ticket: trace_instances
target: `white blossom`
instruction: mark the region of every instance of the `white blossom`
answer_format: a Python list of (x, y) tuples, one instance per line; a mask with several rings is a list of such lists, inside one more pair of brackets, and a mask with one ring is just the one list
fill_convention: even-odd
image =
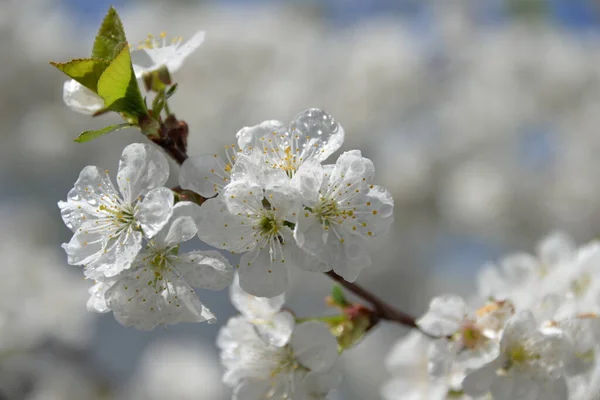
[(92, 296), (88, 305), (93, 311), (104, 312), (113, 311), (115, 318), (125, 326), (132, 326), (144, 330), (149, 330), (160, 324), (173, 324), (183, 322), (214, 322), (215, 317), (198, 299), (194, 287), (216, 290), (221, 290), (231, 283), (233, 276), (233, 270), (225, 258), (215, 251), (195, 251), (179, 254), (180, 244), (191, 239), (196, 235), (197, 229), (194, 219), (197, 213), (198, 206), (188, 201), (175, 204), (170, 222), (156, 235), (148, 243), (145, 250), (138, 255), (131, 268), (114, 277), (102, 280), (94, 285)]
[(163, 66), (165, 66), (171, 74), (179, 70), (188, 56), (192, 53), (203, 43), (205, 36), (204, 31), (198, 31), (188, 40), (184, 44), (182, 37), (173, 38), (169, 43), (166, 37), (166, 33), (162, 32), (158, 38), (148, 34), (148, 38), (139, 45), (137, 50), (145, 52), (150, 59), (150, 63), (132, 63), (136, 77), (139, 78), (145, 74), (156, 70)]
[(221, 351), (221, 359), (226, 371), (224, 377), (225, 384), (234, 388), (234, 400), (256, 400), (266, 398), (298, 399), (298, 400), (322, 398), (322, 391), (328, 390), (339, 384), (339, 374), (332, 369), (338, 357), (337, 342), (324, 323), (311, 321), (297, 325), (288, 341), (280, 346), (276, 346), (265, 341), (258, 335), (253, 324), (241, 317), (234, 317), (228, 323), (219, 333), (217, 344)]
[(332, 117), (324, 111), (319, 109), (308, 109), (297, 115), (287, 129), (281, 122), (273, 120), (265, 121), (258, 125), (243, 128), (236, 134), (239, 148), (243, 151), (258, 149), (265, 157), (264, 163), (269, 167), (282, 170), (291, 176), (305, 162), (312, 159), (321, 162), (328, 158), (331, 154), (340, 148), (344, 139), (344, 130)]
[(243, 252), (238, 270), (241, 287), (250, 294), (263, 297), (273, 297), (281, 294), (287, 289), (288, 283), (287, 265), (294, 265), (309, 269), (311, 258), (296, 245), (289, 221), (294, 221), (301, 208), (301, 200), (298, 192), (289, 186), (276, 186), (265, 190), (260, 186), (244, 181), (238, 181), (226, 186), (218, 198), (206, 200), (201, 207), (200, 229), (197, 234), (201, 240), (215, 247), (238, 253)]
[(63, 99), (66, 105), (71, 109), (82, 114), (91, 115), (104, 108), (104, 100), (95, 93), (78, 82), (72, 79), (65, 82), (63, 88)]
[(174, 200), (171, 190), (161, 187), (166, 182), (169, 172), (168, 162), (160, 151), (146, 144), (131, 144), (124, 149), (119, 165), (117, 182), (121, 196), (117, 193), (107, 173), (94, 166), (88, 166), (83, 169), (73, 189), (69, 192), (67, 201), (62, 201), (58, 203), (64, 223), (75, 233), (70, 242), (63, 245), (70, 265), (86, 265), (86, 275), (95, 278), (103, 274), (107, 277), (114, 276), (129, 267), (141, 249), (143, 237), (152, 238), (167, 222), (171, 214)]
[(318, 162), (311, 160), (303, 163), (293, 178), (294, 185), (302, 195), (305, 209), (299, 213), (294, 232), (294, 236), (299, 246), (311, 253), (328, 265), (332, 266), (334, 271), (349, 281), (355, 280), (361, 270), (370, 264), (366, 239), (386, 233), (393, 221), (393, 200), (390, 193), (385, 189), (372, 183), (374, 175), (374, 167), (372, 162), (362, 156), (360, 151), (354, 150), (341, 155), (334, 166), (321, 166)]
[(568, 356), (569, 347), (567, 342), (558, 335), (545, 335), (538, 330), (537, 324), (532, 314), (526, 310), (518, 313), (508, 321), (503, 333), (500, 343), (500, 353), (498, 357), (484, 366), (469, 373), (463, 382), (463, 390), (468, 394), (475, 396), (480, 396), (490, 391), (495, 400), (511, 400), (515, 399), (532, 400), (544, 400), (549, 399), (564, 400), (568, 398), (567, 385), (565, 375), (565, 360)]
[(429, 373), (429, 354), (432, 341), (420, 332), (414, 330), (402, 338), (394, 345), (385, 361), (388, 371), (392, 374), (392, 378), (381, 388), (381, 395), (386, 400), (446, 400), (451, 387), (451, 380), (449, 376), (434, 376)]

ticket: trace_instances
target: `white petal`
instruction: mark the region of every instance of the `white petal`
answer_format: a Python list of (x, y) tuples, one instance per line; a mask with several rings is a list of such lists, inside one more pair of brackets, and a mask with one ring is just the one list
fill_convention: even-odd
[(222, 200), (222, 195), (217, 198), (209, 199), (204, 202), (200, 208), (198, 223), (198, 235), (199, 239), (214, 247), (228, 250), (232, 252), (244, 252), (253, 249), (256, 245), (256, 240), (254, 234), (253, 221), (244, 216), (239, 216), (231, 214)]
[(520, 311), (508, 320), (501, 339), (501, 347), (504, 348), (506, 344), (509, 344), (513, 341), (522, 341), (527, 339), (532, 333), (537, 331), (537, 325), (533, 314), (528, 310), (526, 311)]
[(147, 238), (152, 238), (167, 224), (173, 212), (174, 196), (171, 190), (163, 187), (152, 190), (145, 195), (142, 201), (138, 203), (134, 213), (135, 218), (139, 223)]
[(243, 290), (253, 295), (261, 297), (274, 297), (284, 293), (288, 286), (288, 276), (286, 264), (281, 254), (271, 253), (269, 246), (261, 249), (257, 248), (243, 255), (240, 261), (240, 266), (238, 270), (240, 283)]
[(165, 63), (170, 73), (175, 72), (180, 69), (185, 59), (193, 52), (204, 42), (205, 36), (205, 31), (198, 31), (189, 39), (185, 43), (178, 47), (173, 57), (169, 58)]
[(361, 270), (369, 266), (371, 262), (365, 237), (351, 233), (342, 229), (337, 230), (336, 226), (332, 225), (329, 230), (326, 245), (330, 253), (330, 261), (334, 271), (346, 280), (350, 282), (356, 280)]
[(537, 400), (541, 385), (525, 374), (515, 373), (507, 376), (499, 376), (491, 385), (490, 390), (494, 400), (513, 400), (517, 399), (528, 400)]
[(198, 218), (200, 207), (194, 203), (186, 201), (181, 201), (174, 205), (172, 209), (173, 211), (169, 221), (166, 226), (161, 229), (154, 237), (154, 242), (160, 247), (165, 248), (175, 246), (180, 243), (190, 240), (197, 234), (197, 229), (196, 222)]
[(264, 197), (262, 187), (243, 181), (238, 181), (230, 184), (225, 187), (221, 195), (229, 211), (233, 214), (241, 214), (245, 216), (252, 214), (258, 214), (263, 208), (262, 202)]
[(514, 254), (506, 257), (502, 260), (501, 267), (508, 282), (513, 285), (518, 285), (533, 279), (537, 279), (539, 272), (539, 264), (537, 258), (525, 253), (518, 254)]
[(432, 341), (417, 330), (412, 330), (396, 342), (387, 356), (385, 361), (386, 367), (393, 375), (404, 377), (408, 379), (417, 378), (421, 371), (417, 370), (419, 365), (426, 364), (428, 354), (428, 350)]
[(283, 311), (274, 315), (268, 319), (262, 320), (258, 320), (252, 321), (255, 325), (258, 334), (268, 344), (278, 347), (283, 347), (288, 343), (294, 330), (295, 323), (295, 319), (293, 315), (287, 311)]
[(66, 105), (71, 109), (82, 114), (91, 115), (104, 108), (104, 100), (92, 91), (74, 80), (69, 80), (64, 83), (63, 90), (63, 99)]
[(298, 215), (294, 231), (294, 237), (298, 245), (302, 248), (310, 252), (325, 261), (329, 260), (329, 256), (326, 245), (326, 242), (328, 234), (323, 228), (317, 216), (309, 211), (301, 211)]
[[(231, 181), (244, 181), (249, 184), (261, 186), (265, 185), (267, 181), (266, 175), (272, 175), (270, 178), (270, 185), (277, 181), (277, 178), (283, 182), (290, 180), (283, 171), (265, 167), (264, 159), (261, 152), (259, 150), (255, 149), (248, 154), (239, 153), (231, 171)], [(281, 174), (283, 174), (284, 178), (281, 178)]]
[[(236, 137), (240, 148), (245, 151), (249, 151), (255, 149), (263, 149), (263, 146), (270, 153), (276, 149), (283, 152), (284, 148), (278, 149), (280, 148), (273, 141), (287, 134), (287, 129), (281, 122), (273, 120), (261, 122), (263, 123), (250, 127), (245, 127), (236, 133)], [(273, 142), (267, 142), (270, 138)], [(273, 145), (269, 145), (268, 143), (273, 143)]]
[(537, 400), (565, 400), (569, 399), (568, 387), (565, 378), (555, 379), (544, 382), (541, 386), (538, 396)]
[(499, 358), (495, 360), (479, 369), (469, 372), (464, 379), (462, 383), (462, 388), (466, 394), (476, 397), (485, 395), (490, 389), (495, 380), (498, 379), (496, 372), (498, 368), (500, 368), (502, 364), (502, 359)]
[(393, 212), (394, 202), (390, 192), (384, 188), (379, 186), (373, 186), (362, 200), (362, 202), (356, 206), (355, 214), (358, 218), (354, 224), (362, 234), (372, 237), (388, 233), (391, 226), (394, 220), (394, 216)]
[(221, 254), (216, 251), (194, 251), (177, 256), (175, 267), (192, 287), (214, 290), (221, 290), (232, 284), (234, 272), (233, 268), (225, 258)]
[(342, 381), (342, 374), (340, 368), (333, 367), (330, 371), (322, 373), (309, 372), (303, 381), (304, 386), (306, 391), (314, 396), (318, 395), (325, 396), (331, 391), (339, 387)]
[(541, 263), (547, 266), (555, 266), (563, 262), (566, 262), (570, 260), (574, 257), (576, 248), (574, 241), (570, 236), (563, 232), (554, 232), (542, 240), (537, 247), (537, 250)]
[(86, 276), (94, 278), (95, 274), (102, 272), (107, 277), (112, 277), (117, 275), (126, 269), (129, 269), (142, 247), (142, 233), (129, 229), (120, 234), (120, 235), (105, 242), (104, 249), (98, 252), (99, 257), (91, 262), (87, 263), (85, 272)]
[(157, 149), (147, 144), (135, 143), (126, 147), (123, 151), (119, 164), (119, 170), (117, 176), (117, 183), (125, 201), (130, 204), (140, 196), (145, 194), (151, 190), (163, 186), (166, 182), (169, 175), (169, 166), (166, 157)]
[(304, 161), (313, 158), (320, 162), (323, 161), (340, 148), (344, 139), (344, 130), (333, 118), (333, 117), (322, 110), (314, 108), (304, 111), (295, 117), (290, 126), (289, 130), (294, 139), (297, 135), (297, 147), (303, 149), (301, 156)]
[(285, 244), (283, 247), (284, 258), (289, 265), (293, 265), (307, 271), (320, 272), (326, 272), (331, 270), (332, 266), (327, 261), (312, 253), (311, 253), (297, 245), (291, 235), (282, 235), (285, 239)]
[(87, 303), (87, 310), (91, 312), (106, 313), (112, 311), (108, 307), (106, 303), (105, 294), (108, 289), (114, 284), (114, 280), (107, 280), (105, 281), (99, 281), (95, 282), (93, 286), (88, 290), (90, 297)]
[(462, 322), (466, 316), (466, 305), (464, 301), (460, 296), (452, 295), (446, 295), (433, 298), (430, 303), (429, 308), (426, 314), (416, 321), (422, 330), (431, 335), (437, 337), (443, 337), (452, 335), (458, 331)]
[(68, 257), (68, 265), (85, 265), (94, 262), (100, 257), (105, 244), (106, 238), (102, 232), (89, 232), (88, 228), (93, 227), (93, 221), (90, 221), (79, 228), (72, 237), (69, 243), (64, 243), (62, 246)]
[(141, 330), (150, 330), (160, 324), (174, 324), (182, 322), (198, 322), (213, 321), (214, 317), (211, 312), (202, 305), (193, 290), (184, 281), (172, 274), (166, 274), (163, 281), (155, 282), (153, 273), (149, 268), (146, 272), (139, 268), (121, 279), (106, 292), (107, 304), (113, 311), (116, 319), (125, 326), (132, 326)]
[(324, 177), (324, 170), (321, 164), (317, 160), (309, 159), (301, 165), (292, 178), (291, 183), (292, 187), (299, 191), (302, 196), (303, 202), (305, 206), (312, 206), (317, 202)]
[(333, 192), (337, 190), (346, 190), (347, 183), (354, 184), (360, 184), (358, 188), (360, 192), (365, 192), (374, 176), (374, 166), (371, 160), (362, 156), (360, 151), (355, 150), (344, 153), (338, 158), (329, 178), (328, 185), (329, 189), (328, 192)]
[(290, 343), (294, 353), (295, 358), (304, 366), (314, 372), (323, 372), (331, 369), (338, 357), (338, 345), (336, 340), (329, 330), (326, 324), (314, 321), (309, 321), (296, 326)]
[(185, 160), (181, 167), (179, 175), (179, 183), (182, 188), (191, 190), (207, 198), (212, 197), (219, 193), (224, 186), (230, 182), (230, 173), (225, 171), (227, 164), (222, 158), (215, 154), (206, 154), (192, 157)]
[(64, 223), (68, 227), (74, 231), (85, 221), (100, 215), (98, 209), (99, 205), (105, 203), (105, 199), (109, 199), (113, 203), (119, 203), (119, 197), (111, 182), (107, 173), (94, 166), (87, 166), (81, 172), (73, 188), (69, 191), (66, 202), (62, 201), (58, 203)]
[(264, 197), (271, 205), (271, 207), (274, 212), (277, 219), (282, 219), (288, 221), (295, 221), (299, 212), (302, 210), (302, 200), (299, 192), (290, 186), (276, 186), (278, 187), (273, 187), (264, 191)]
[(246, 379), (237, 386), (235, 387), (233, 395), (232, 400), (263, 400), (269, 397), (268, 395), (272, 388), (271, 384), (268, 380)]
[(239, 278), (236, 276), (230, 288), (230, 299), (235, 308), (244, 316), (250, 319), (267, 319), (278, 313), (285, 302), (285, 295), (283, 294), (270, 298), (254, 296), (243, 290), (239, 284)]

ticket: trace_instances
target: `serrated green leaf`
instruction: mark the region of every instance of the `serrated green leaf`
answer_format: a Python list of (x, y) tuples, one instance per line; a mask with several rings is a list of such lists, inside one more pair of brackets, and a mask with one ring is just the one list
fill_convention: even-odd
[(92, 57), (95, 58), (111, 61), (122, 51), (123, 47), (127, 42), (123, 26), (116, 10), (111, 5), (102, 23), (97, 35), (93, 46)]
[(124, 129), (135, 125), (127, 123), (122, 123), (124, 124), (114, 125), (108, 126), (99, 130), (93, 131), (86, 131), (80, 134), (74, 141), (80, 143), (88, 142), (98, 137), (108, 133)]
[(63, 63), (50, 62), (50, 64), (81, 84), (96, 93), (97, 93), (97, 86), (100, 78), (109, 65), (108, 61), (97, 59), (76, 59)]
[(131, 116), (137, 116), (146, 115), (147, 111), (135, 75), (131, 62), (129, 47), (126, 45), (105, 70), (98, 82), (98, 94), (105, 102), (106, 108), (116, 112), (124, 113)]

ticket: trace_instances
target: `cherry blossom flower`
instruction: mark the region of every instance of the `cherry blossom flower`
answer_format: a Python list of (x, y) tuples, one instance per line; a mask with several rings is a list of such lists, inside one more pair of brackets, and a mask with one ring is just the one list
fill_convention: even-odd
[(463, 390), (468, 394), (474, 396), (481, 396), (490, 391), (494, 399), (501, 400), (517, 399), (530, 400), (543, 400), (550, 399), (563, 400), (568, 398), (565, 370), (565, 360), (568, 356), (569, 349), (568, 344), (563, 338), (557, 335), (545, 335), (539, 331), (532, 313), (527, 311), (518, 313), (508, 321), (503, 333), (500, 343), (500, 353), (497, 358), (480, 368), (470, 371), (463, 382)]
[(168, 41), (165, 32), (162, 32), (157, 39), (152, 35), (148, 35), (147, 39), (138, 46), (137, 51), (145, 52), (150, 59), (150, 63), (133, 63), (133, 67), (137, 78), (141, 77), (145, 74), (156, 70), (163, 66), (167, 68), (170, 73), (173, 73), (180, 69), (186, 58), (198, 48), (203, 43), (205, 36), (204, 31), (198, 31), (188, 40), (184, 44), (181, 36)]
[(73, 189), (69, 192), (67, 200), (58, 203), (64, 223), (75, 233), (70, 242), (62, 245), (68, 256), (68, 263), (72, 265), (86, 265), (86, 275), (95, 278), (101, 276), (111, 277), (130, 267), (142, 247), (142, 237), (151, 238), (162, 229), (171, 216), (174, 199), (171, 190), (161, 187), (166, 182), (169, 172), (168, 162), (160, 151), (148, 145), (135, 143), (125, 147), (120, 161), (117, 182), (121, 196), (115, 189), (107, 173), (94, 166), (88, 166), (83, 169)]
[(288, 265), (295, 265), (307, 269), (313, 266), (311, 257), (298, 247), (293, 237), (293, 222), (301, 208), (300, 195), (290, 186), (278, 186), (265, 190), (260, 186), (243, 181), (228, 184), (219, 197), (207, 200), (201, 207), (200, 228), (197, 234), (201, 240), (215, 247), (237, 253), (243, 252), (238, 270), (240, 285), (247, 292), (255, 296), (272, 297), (282, 294), (288, 287)]
[(333, 367), (338, 357), (337, 342), (324, 323), (311, 321), (296, 325), (288, 341), (278, 346), (266, 342), (258, 335), (254, 325), (243, 317), (233, 317), (221, 330), (217, 339), (217, 344), (221, 351), (221, 359), (226, 371), (223, 379), (226, 384), (234, 389), (233, 400), (246, 400), (268, 398), (311, 399), (321, 399), (331, 389), (339, 385), (341, 378), (339, 374)]
[(360, 151), (354, 150), (341, 155), (334, 166), (322, 166), (314, 160), (306, 161), (298, 170), (292, 180), (294, 186), (302, 194), (304, 211), (299, 213), (294, 233), (298, 245), (332, 267), (334, 271), (349, 281), (355, 280), (361, 270), (370, 264), (366, 239), (386, 233), (393, 221), (393, 200), (390, 193), (382, 187), (373, 185), (374, 167), (372, 162), (362, 156)]

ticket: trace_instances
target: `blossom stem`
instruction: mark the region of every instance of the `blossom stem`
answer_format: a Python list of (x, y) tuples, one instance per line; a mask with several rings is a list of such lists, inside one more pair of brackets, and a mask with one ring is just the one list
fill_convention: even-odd
[(349, 282), (333, 271), (325, 272), (329, 277), (354, 294), (369, 303), (373, 306), (376, 319), (383, 320), (392, 321), (411, 328), (419, 329), (415, 317), (412, 316), (393, 307), (385, 302), (377, 296), (355, 283)]

